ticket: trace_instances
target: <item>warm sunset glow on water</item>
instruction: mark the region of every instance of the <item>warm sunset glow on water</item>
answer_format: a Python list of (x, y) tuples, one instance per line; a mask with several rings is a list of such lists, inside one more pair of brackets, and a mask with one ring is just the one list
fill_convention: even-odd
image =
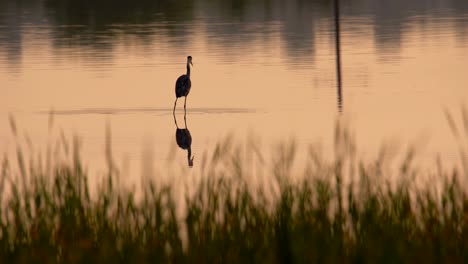
[[(109, 16), (90, 24), (73, 17), (66, 19), (57, 14), (62, 9), (38, 4), (20, 7), (3, 0), (0, 7), (0, 152), (13, 152), (15, 144), (9, 127), (8, 114), (14, 115), (20, 129), (26, 130), (36, 146), (47, 143), (49, 110), (55, 110), (54, 125), (56, 130), (63, 129), (66, 135), (77, 134), (83, 139), (83, 158), (92, 167), (104, 167), (105, 122), (111, 123), (113, 149), (117, 163), (127, 158), (133, 168), (139, 168), (143, 149), (151, 141), (157, 166), (170, 161), (186, 167), (186, 152), (178, 148), (172, 161), (167, 155), (176, 145), (172, 107), (175, 99), (174, 84), (178, 76), (185, 73), (186, 55), (192, 55), (194, 66), (191, 74), (192, 88), (187, 101), (187, 124), (193, 138), (192, 152), (199, 156), (227, 134), (232, 133), (241, 138), (250, 133), (260, 136), (265, 144), (295, 136), (302, 146), (319, 141), (329, 148), (332, 144), (334, 123), (338, 115), (333, 16), (332, 7), (313, 2), (301, 7), (294, 3), (287, 4), (287, 9), (275, 1), (270, 8), (254, 5), (244, 7), (241, 15), (233, 11), (226, 11), (223, 7), (207, 9), (205, 1), (196, 1), (186, 16), (176, 20), (170, 11), (148, 9), (144, 20), (114, 20)], [(455, 162), (457, 149), (444, 115), (444, 106), (456, 112), (468, 100), (468, 4), (460, 0), (456, 4), (425, 9), (425, 1), (417, 1), (408, 9), (395, 3), (395, 10), (382, 10), (377, 5), (367, 5), (363, 2), (342, 6), (341, 29), (341, 42), (343, 90), (343, 116), (350, 118), (363, 154), (374, 153), (385, 140), (396, 140), (402, 144), (422, 140), (427, 144), (423, 155), (429, 161), (438, 153)], [(183, 100), (178, 103), (177, 122), (183, 125)], [(16, 16), (15, 11), (35, 15)]]

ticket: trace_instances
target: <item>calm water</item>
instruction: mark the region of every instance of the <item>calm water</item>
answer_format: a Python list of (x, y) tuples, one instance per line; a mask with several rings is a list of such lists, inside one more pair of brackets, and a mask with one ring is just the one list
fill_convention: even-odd
[[(259, 136), (265, 144), (294, 136), (301, 145), (318, 142), (331, 147), (334, 123), (341, 107), (342, 115), (350, 118), (362, 153), (373, 153), (382, 142), (395, 141), (403, 145), (408, 142), (424, 142), (427, 158), (439, 153), (448, 160), (456, 160), (457, 148), (445, 120), (443, 107), (457, 110), (468, 100), (468, 0), (395, 0), (359, 0), (341, 1), (342, 99), (337, 96), (334, 21), (332, 0), (301, 1), (262, 0), (224, 1), (156, 1), (0, 0), (0, 152), (9, 153), (15, 145), (8, 121), (8, 114), (14, 115), (20, 128), (26, 130), (36, 149), (47, 144), (49, 110), (54, 109), (54, 134), (62, 129), (67, 136), (76, 134), (82, 137), (85, 160), (94, 167), (104, 164), (105, 127), (107, 122), (111, 125), (113, 152), (118, 163), (123, 162), (132, 168), (138, 168), (146, 152), (160, 165), (168, 161), (187, 167), (187, 153), (176, 145), (176, 128), (172, 114), (175, 79), (184, 72), (186, 56), (193, 56), (192, 90), (188, 99), (187, 125), (193, 138), (192, 153), (199, 156), (228, 133), (242, 136), (251, 133)], [(183, 102), (179, 101), (177, 120), (179, 127), (184, 127)]]

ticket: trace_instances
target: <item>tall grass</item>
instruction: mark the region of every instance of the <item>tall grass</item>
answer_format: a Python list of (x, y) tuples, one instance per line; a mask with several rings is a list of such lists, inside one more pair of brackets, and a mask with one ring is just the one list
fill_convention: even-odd
[[(0, 263), (140, 263), (144, 262), (199, 263), (347, 263), (351, 262), (388, 263), (415, 262), (430, 263), (439, 262), (462, 263), (468, 259), (468, 200), (464, 182), (467, 171), (462, 169), (444, 170), (441, 164), (438, 169), (419, 171), (411, 166), (414, 152), (409, 150), (395, 171), (387, 172), (388, 152), (382, 150), (375, 160), (359, 161), (352, 133), (338, 122), (335, 135), (335, 156), (329, 161), (313, 147), (309, 148), (307, 167), (302, 173), (293, 169), (295, 157), (299, 154), (293, 141), (277, 145), (271, 164), (266, 161), (257, 144), (249, 140), (243, 145), (228, 138), (219, 143), (212, 152), (202, 155), (198, 180), (188, 179), (185, 187), (150, 180), (138, 191), (120, 186), (116, 182), (118, 172), (108, 152), (109, 171), (93, 196), (79, 153), (79, 140), (70, 145), (63, 139), (55, 155), (46, 154), (46, 161), (31, 158), (28, 163), (22, 148), (18, 146), (17, 157), (18, 170), (13, 168), (13, 162), (5, 158), (1, 163), (0, 194)], [(440, 184), (416, 184), (412, 179), (424, 174), (440, 179)], [(453, 120), (451, 127), (460, 136), (460, 129)], [(19, 137), (17, 128), (12, 118), (12, 131)], [(460, 148), (462, 158), (468, 148)], [(462, 165), (468, 164), (463, 158)], [(51, 149), (57, 149), (53, 143)]]

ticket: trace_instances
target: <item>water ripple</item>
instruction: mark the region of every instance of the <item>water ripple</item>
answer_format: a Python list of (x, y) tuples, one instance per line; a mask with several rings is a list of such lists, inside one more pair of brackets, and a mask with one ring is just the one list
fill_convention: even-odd
[[(172, 114), (173, 110), (172, 108), (86, 108), (82, 109), (57, 110), (49, 111), (39, 111), (38, 114), (45, 114), (66, 115), (109, 115), (130, 114), (145, 113), (150, 114), (154, 114), (167, 115)], [(191, 108), (186, 111), (192, 114), (241, 114), (256, 113), (260, 111), (258, 109), (246, 108)], [(176, 110), (177, 113), (182, 110)]]

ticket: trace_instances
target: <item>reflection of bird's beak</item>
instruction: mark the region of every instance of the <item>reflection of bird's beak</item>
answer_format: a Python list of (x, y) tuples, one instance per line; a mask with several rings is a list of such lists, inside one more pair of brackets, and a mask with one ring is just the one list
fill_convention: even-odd
[(193, 163), (194, 157), (193, 155), (192, 157), (189, 161), (189, 167), (193, 167)]

